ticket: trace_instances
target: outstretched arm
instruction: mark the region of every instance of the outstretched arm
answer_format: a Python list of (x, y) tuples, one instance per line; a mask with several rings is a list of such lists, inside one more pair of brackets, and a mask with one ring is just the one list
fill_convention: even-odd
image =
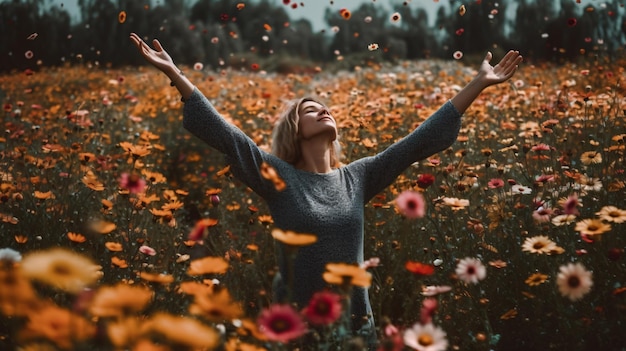
[(519, 52), (510, 50), (497, 65), (491, 66), (490, 62), (492, 58), (491, 52), (487, 53), (480, 67), (478, 74), (455, 96), (450, 101), (462, 115), (483, 90), (489, 86), (501, 83), (511, 78), (519, 65), (523, 59)]
[(195, 87), (184, 75), (182, 71), (178, 69), (169, 55), (164, 49), (157, 39), (153, 39), (153, 45), (155, 49), (152, 48), (146, 43), (135, 33), (131, 33), (130, 36), (131, 41), (135, 44), (142, 55), (148, 62), (160, 70), (169, 77), (172, 83), (178, 90), (182, 96), (183, 100), (187, 100), (193, 92)]

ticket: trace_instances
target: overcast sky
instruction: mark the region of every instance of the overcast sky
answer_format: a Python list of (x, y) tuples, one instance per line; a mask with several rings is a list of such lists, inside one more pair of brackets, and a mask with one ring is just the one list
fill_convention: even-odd
[[(324, 18), (324, 12), (327, 7), (338, 11), (342, 8), (353, 10), (357, 9), (360, 4), (368, 2), (383, 6), (389, 11), (391, 8), (391, 4), (403, 4), (404, 0), (298, 0), (290, 0), (290, 4), (283, 5), (283, 0), (271, 0), (276, 6), (285, 6), (287, 12), (293, 19), (306, 18), (311, 22), (315, 31), (319, 31), (327, 28)], [(406, 1), (411, 8), (423, 8), (429, 13), (430, 26), (434, 23), (437, 9), (442, 6), (449, 8), (449, 0), (406, 0)], [(46, 3), (62, 6), (72, 15), (73, 20), (78, 20), (78, 0), (50, 0)], [(597, 7), (606, 2), (601, 0), (583, 0), (577, 6), (583, 7), (586, 4), (592, 3)], [(514, 7), (511, 5), (509, 15), (514, 15)], [(188, 3), (193, 4), (198, 0), (184, 0)], [(297, 8), (293, 9), (290, 5), (297, 2)], [(162, 1), (156, 0), (152, 0), (152, 4), (157, 4)], [(241, 0), (242, 3), (255, 0)], [(577, 0), (567, 0), (573, 2)], [(513, 5), (515, 1), (509, 3)]]

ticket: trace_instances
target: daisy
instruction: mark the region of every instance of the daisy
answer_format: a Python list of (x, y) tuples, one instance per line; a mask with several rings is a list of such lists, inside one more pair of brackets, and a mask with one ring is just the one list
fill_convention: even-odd
[(576, 216), (572, 214), (563, 214), (555, 216), (551, 221), (554, 226), (560, 226), (568, 224), (573, 222), (576, 218)]
[(486, 276), (486, 268), (479, 259), (467, 257), (461, 260), (460, 260), (456, 267), (455, 272), (460, 280), (461, 280), (468, 284), (470, 283), (477, 284), (479, 280), (483, 280)]
[(579, 232), (582, 235), (599, 235), (611, 230), (610, 224), (605, 223), (598, 219), (585, 219), (576, 223), (575, 230)]
[(539, 254), (548, 254), (553, 251), (557, 247), (556, 243), (551, 240), (546, 236), (541, 235), (532, 237), (526, 239), (522, 245), (522, 250), (527, 252)]
[(411, 219), (420, 218), (424, 217), (426, 205), (423, 197), (421, 193), (414, 191), (406, 190), (399, 194), (395, 201), (396, 206), (400, 213), (406, 217)]
[(579, 182), (582, 186), (582, 189), (586, 191), (599, 191), (602, 189), (603, 185), (600, 179), (593, 177), (589, 177), (584, 175), (580, 178)]
[(603, 206), (600, 211), (596, 212), (596, 214), (600, 219), (608, 222), (617, 223), (622, 223), (626, 222), (626, 211), (618, 208), (614, 206)]
[(448, 343), (446, 333), (440, 328), (430, 323), (424, 325), (420, 323), (416, 323), (411, 328), (404, 331), (403, 336), (405, 345), (415, 350), (422, 351), (443, 351), (447, 349)]
[(529, 187), (518, 184), (514, 184), (511, 189), (513, 193), (518, 194), (523, 194), (525, 195), (530, 194), (532, 193), (532, 189)]
[(333, 323), (341, 316), (342, 308), (340, 295), (327, 291), (322, 291), (314, 294), (309, 303), (303, 312), (304, 315), (310, 323), (317, 325), (328, 325)]
[(303, 335), (306, 331), (306, 325), (298, 313), (290, 305), (284, 304), (274, 304), (262, 311), (258, 318), (258, 324), (262, 333), (270, 340), (286, 343)]
[(575, 301), (580, 299), (590, 291), (593, 284), (592, 277), (592, 272), (586, 270), (582, 264), (578, 263), (569, 263), (569, 264), (561, 266), (557, 278), (557, 285), (561, 295), (568, 298), (572, 301)]

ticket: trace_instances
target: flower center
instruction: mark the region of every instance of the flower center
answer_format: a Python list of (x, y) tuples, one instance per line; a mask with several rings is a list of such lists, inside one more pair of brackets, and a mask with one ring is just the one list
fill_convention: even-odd
[(537, 242), (533, 244), (533, 248), (538, 250), (539, 249), (543, 248), (544, 246), (544, 244), (540, 242)]
[(57, 264), (52, 267), (53, 272), (59, 275), (61, 275), (65, 276), (70, 275), (71, 271), (66, 265), (61, 264)]
[(471, 275), (475, 274), (476, 272), (476, 271), (475, 267), (471, 266), (467, 268), (467, 273)]
[(276, 319), (271, 323), (272, 329), (276, 332), (283, 332), (289, 330), (290, 326), (290, 324), (287, 320), (281, 319)]
[(417, 340), (418, 342), (421, 346), (428, 346), (432, 345), (434, 341), (432, 336), (429, 334), (425, 333), (420, 335), (419, 336)]
[(407, 202), (407, 208), (411, 210), (413, 210), (417, 208), (417, 203), (414, 201), (412, 200)]
[(580, 286), (580, 280), (578, 276), (570, 276), (567, 281), (569, 287), (570, 286), (571, 288), (575, 288), (579, 286)]
[(318, 301), (315, 306), (315, 310), (318, 315), (325, 315), (329, 314), (330, 310), (330, 304), (325, 301)]

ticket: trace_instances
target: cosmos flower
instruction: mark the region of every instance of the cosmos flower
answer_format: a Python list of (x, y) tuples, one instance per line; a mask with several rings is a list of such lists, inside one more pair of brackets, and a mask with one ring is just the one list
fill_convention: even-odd
[(448, 345), (447, 334), (440, 328), (430, 323), (426, 324), (416, 323), (410, 328), (404, 331), (403, 338), (405, 345), (415, 350), (422, 351), (445, 351)]
[(592, 277), (592, 272), (586, 270), (582, 264), (578, 263), (569, 263), (569, 264), (561, 266), (557, 277), (557, 285), (561, 295), (568, 298), (572, 301), (575, 301), (579, 300), (590, 291), (593, 284)]
[(426, 286), (422, 288), (422, 290), (421, 294), (424, 296), (429, 296), (427, 297), (433, 296), (447, 292), (451, 291), (453, 287), (449, 286)]
[(299, 313), (292, 307), (286, 304), (272, 304), (261, 312), (257, 321), (260, 331), (270, 340), (286, 343), (301, 336), (307, 331), (307, 327)]
[(232, 320), (237, 318), (241, 318), (244, 313), (241, 303), (233, 299), (228, 289), (222, 288), (217, 288), (216, 291), (211, 291), (207, 293), (198, 293), (194, 294), (193, 302), (189, 307), (189, 314), (201, 316), (210, 321), (215, 322), (222, 322), (228, 320)]
[(396, 206), (400, 213), (406, 217), (411, 219), (420, 218), (424, 217), (426, 205), (423, 197), (421, 193), (414, 191), (409, 190), (405, 190), (398, 195), (395, 201)]
[(585, 165), (587, 165), (598, 164), (602, 162), (602, 155), (600, 152), (594, 151), (586, 151), (588, 152), (583, 152), (580, 157), (581, 162)]
[(64, 248), (56, 248), (45, 251), (34, 252), (25, 256), (21, 263), (21, 269), (25, 276), (29, 278), (43, 283), (70, 293), (79, 293), (85, 288), (95, 283), (101, 276), (100, 267), (87, 257)]
[(605, 223), (598, 219), (584, 219), (576, 223), (575, 230), (579, 232), (582, 235), (599, 235), (611, 230), (611, 224)]
[(311, 245), (317, 242), (317, 236), (312, 234), (298, 233), (292, 231), (286, 230), (284, 231), (278, 228), (274, 228), (271, 233), (273, 238), (289, 246), (298, 247)]
[(322, 291), (314, 294), (307, 306), (303, 311), (303, 314), (310, 323), (316, 325), (328, 325), (334, 323), (341, 315), (342, 311), (341, 298), (338, 294), (328, 291)]
[(488, 187), (492, 189), (502, 188), (504, 185), (504, 180), (503, 180), (499, 178), (492, 178), (488, 183)]
[(555, 250), (557, 246), (556, 243), (551, 240), (546, 236), (542, 235), (531, 237), (525, 239), (524, 243), (522, 245), (522, 250), (530, 253), (543, 254), (548, 254)]
[(577, 207), (582, 206), (582, 202), (578, 199), (578, 194), (575, 193), (570, 195), (566, 198), (563, 198), (559, 199), (559, 204), (562, 208), (564, 214), (568, 214), (577, 215), (579, 214)]
[(479, 259), (467, 257), (461, 260), (460, 260), (456, 267), (455, 272), (458, 278), (463, 281), (467, 284), (471, 283), (476, 284), (481, 280), (483, 280), (486, 276), (486, 268)]
[(146, 181), (140, 175), (128, 173), (125, 172), (121, 174), (118, 180), (120, 188), (124, 189), (133, 194), (143, 193), (146, 187)]
[(469, 200), (465, 199), (452, 198), (448, 197), (444, 197), (443, 200), (444, 204), (450, 207), (453, 211), (457, 211), (463, 209), (468, 206), (469, 206)]
[(596, 214), (600, 219), (608, 222), (617, 223), (622, 223), (626, 222), (626, 211), (618, 208), (614, 206), (603, 206), (600, 211), (596, 212)]

